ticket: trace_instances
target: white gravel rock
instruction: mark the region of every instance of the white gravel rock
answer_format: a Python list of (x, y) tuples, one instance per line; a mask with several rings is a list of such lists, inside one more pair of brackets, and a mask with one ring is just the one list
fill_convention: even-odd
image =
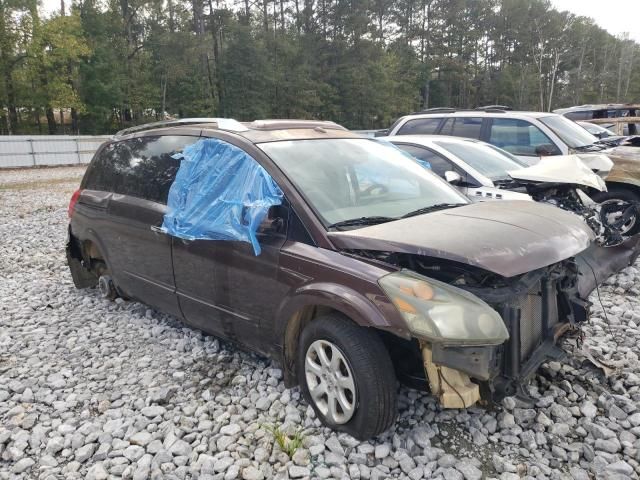
[[(482, 478), (555, 480), (597, 478), (638, 478), (640, 467), (640, 270), (633, 266), (610, 278), (600, 289), (601, 302), (592, 295), (592, 320), (584, 329), (584, 344), (570, 338), (564, 342), (568, 360), (544, 365), (527, 388), (531, 403), (509, 396), (495, 409), (442, 410), (430, 395), (402, 387), (399, 391), (399, 419), (389, 431), (365, 443), (323, 427), (297, 389), (285, 390), (282, 370), (266, 359), (245, 352), (136, 302), (103, 300), (95, 290), (75, 290), (65, 261), (66, 210), (71, 193), (77, 188), (83, 167), (50, 169), (0, 171), (0, 357), (0, 478), (77, 479), (146, 479), (261, 480), (269, 478), (438, 479), (474, 480)], [(291, 438), (301, 428), (304, 442), (291, 457), (280, 451), (266, 425), (277, 426)], [(587, 352), (615, 370), (607, 377), (584, 356)]]

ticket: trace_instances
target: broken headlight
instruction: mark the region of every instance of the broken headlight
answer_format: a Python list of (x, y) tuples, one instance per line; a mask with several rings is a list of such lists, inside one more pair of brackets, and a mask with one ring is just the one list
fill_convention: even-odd
[(494, 345), (501, 344), (509, 338), (508, 331), (500, 315), (486, 303), (470, 293), (442, 282), (422, 276), (411, 271), (403, 270), (382, 277), (378, 282), (405, 320), (410, 331), (416, 337), (438, 343), (461, 345), (467, 344), (480, 345)]

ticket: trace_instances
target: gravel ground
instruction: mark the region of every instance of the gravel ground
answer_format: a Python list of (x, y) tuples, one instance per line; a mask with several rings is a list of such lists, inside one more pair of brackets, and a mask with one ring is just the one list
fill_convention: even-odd
[[(509, 397), (496, 409), (441, 410), (428, 395), (401, 387), (399, 419), (392, 429), (372, 442), (361, 442), (321, 427), (297, 389), (284, 389), (281, 371), (267, 360), (236, 349), (138, 303), (102, 300), (94, 291), (78, 291), (73, 287), (64, 258), (66, 207), (82, 173), (82, 168), (60, 168), (0, 172), (0, 449), (0, 478), (87, 479), (128, 478), (186, 478), (259, 480), (265, 478), (442, 478), (456, 480), (542, 478), (637, 478), (640, 471), (640, 366), (637, 346), (640, 341), (640, 271), (630, 267), (599, 289), (608, 322), (596, 296), (592, 322), (584, 329), (584, 338), (565, 341), (569, 356), (567, 363), (551, 363), (542, 368), (529, 388), (537, 403), (531, 408)], [(289, 456), (274, 442), (274, 428), (285, 437), (302, 439), (301, 446)], [(604, 364), (596, 368), (588, 357)]]

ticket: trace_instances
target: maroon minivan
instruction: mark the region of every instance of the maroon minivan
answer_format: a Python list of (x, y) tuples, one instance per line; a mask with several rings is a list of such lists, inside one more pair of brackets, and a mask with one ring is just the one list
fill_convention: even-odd
[[(123, 297), (138, 300), (204, 331), (274, 359), (282, 365), (288, 387), (298, 384), (324, 424), (363, 439), (379, 434), (392, 424), (396, 415), (396, 378), (432, 392), (444, 407), (465, 408), (480, 400), (514, 394), (545, 360), (563, 355), (555, 341), (570, 327), (588, 319), (588, 302), (578, 294), (575, 256), (591, 245), (594, 234), (579, 217), (554, 207), (533, 202), (502, 202), (473, 204), (438, 177), (411, 160), (394, 147), (356, 135), (331, 122), (270, 120), (241, 123), (225, 119), (193, 119), (141, 126), (121, 132), (98, 150), (71, 202), (67, 256), (75, 285), (79, 288), (98, 287), (107, 298)], [(282, 203), (270, 207), (255, 229), (260, 255), (247, 241), (188, 239), (168, 235), (163, 227), (169, 193), (183, 162), (180, 154), (186, 147), (209, 139), (239, 149), (262, 167), (282, 192)]]

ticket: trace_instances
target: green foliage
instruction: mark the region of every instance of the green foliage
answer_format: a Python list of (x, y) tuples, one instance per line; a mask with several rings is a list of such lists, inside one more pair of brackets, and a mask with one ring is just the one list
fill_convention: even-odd
[(67, 4), (66, 14), (40, 19), (36, 0), (0, 0), (0, 133), (25, 133), (31, 131), (109, 133), (121, 128), (166, 117), (221, 116), (250, 120), (257, 118), (310, 118), (334, 120), (351, 128), (386, 128), (398, 116), (418, 109), (441, 106), (468, 108), (489, 104), (506, 104), (518, 109), (544, 110), (585, 103), (640, 100), (640, 45), (626, 38), (613, 36), (595, 25), (593, 20), (553, 9), (548, 0), (260, 0), (249, 2), (186, 0), (85, 0)]
[(281, 451), (287, 454), (291, 458), (294, 454), (302, 445), (304, 438), (301, 428), (296, 431), (292, 437), (290, 437), (281, 430), (279, 426), (269, 425), (263, 425), (262, 428), (272, 434)]

